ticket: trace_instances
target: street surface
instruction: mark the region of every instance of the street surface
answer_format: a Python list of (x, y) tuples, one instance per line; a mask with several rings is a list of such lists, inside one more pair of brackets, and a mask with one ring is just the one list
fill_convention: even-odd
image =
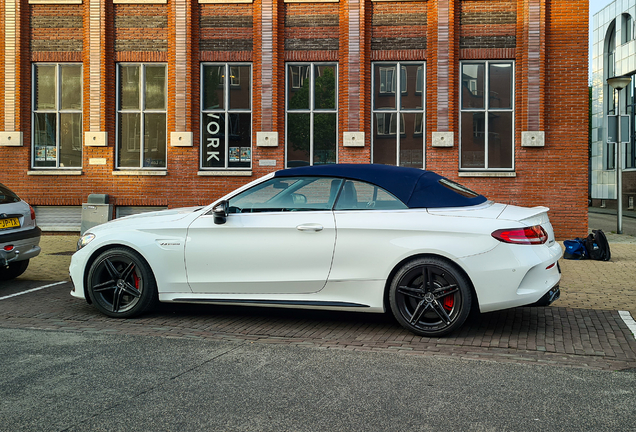
[[(604, 233), (615, 233), (617, 230), (617, 217), (615, 209), (613, 215), (610, 210), (606, 213), (590, 213), (589, 228), (592, 229), (602, 229)], [(623, 234), (631, 236), (636, 236), (636, 216), (633, 211), (628, 212), (624, 212), (629, 214), (629, 216), (624, 216), (622, 219)], [(596, 212), (602, 211), (602, 209), (592, 209)]]
[(0, 350), (5, 353), (0, 378), (0, 431), (396, 431), (550, 431), (554, 430), (633, 431), (636, 423), (635, 404), (636, 373), (470, 361), (446, 357), (412, 356), (389, 352), (360, 352), (292, 346), (287, 344), (177, 339), (162, 337), (112, 335), (105, 332), (80, 333), (59, 331), (0, 329)]

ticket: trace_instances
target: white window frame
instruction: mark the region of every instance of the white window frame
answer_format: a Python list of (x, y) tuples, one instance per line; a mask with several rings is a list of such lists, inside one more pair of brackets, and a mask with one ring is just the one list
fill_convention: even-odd
[[(116, 139), (115, 162), (117, 170), (148, 170), (163, 171), (167, 170), (168, 160), (168, 133), (167, 135), (168, 119), (167, 111), (168, 105), (168, 64), (164, 62), (119, 62), (116, 66), (116, 129), (115, 133)], [(162, 113), (166, 115), (166, 155), (165, 166), (161, 167), (143, 167), (145, 145), (144, 141), (145, 131), (145, 114), (160, 114)], [(123, 167), (119, 166), (119, 150), (120, 146), (119, 137), (119, 128), (120, 130), (119, 116), (123, 113), (140, 113), (140, 134), (139, 141), (133, 144), (132, 150), (139, 151), (140, 156), (139, 161), (139, 166), (135, 167)], [(166, 96), (165, 107), (163, 110), (155, 109), (145, 109), (146, 66), (158, 66), (163, 65), (165, 70)], [(120, 109), (120, 68), (123, 66), (140, 66), (139, 109)], [(128, 149), (131, 150), (129, 142)]]
[[(83, 123), (84, 119), (83, 112), (83, 94), (80, 99), (82, 105), (80, 109), (61, 109), (61, 97), (62, 91), (61, 80), (62, 66), (79, 66), (81, 71), (80, 75), (82, 92), (83, 90), (83, 64), (76, 62), (33, 62), (32, 64), (31, 117), (31, 148), (32, 152), (31, 163), (31, 168), (39, 170), (61, 170), (65, 169), (74, 170), (81, 169), (83, 165), (83, 132), (80, 141), (80, 165), (69, 167), (61, 167), (59, 159), (60, 151), (60, 129), (61, 125), (60, 118), (61, 114), (71, 113), (80, 114), (82, 118), (82, 122), (81, 127), (83, 131)], [(56, 135), (55, 139), (56, 147), (56, 165), (52, 167), (35, 166), (36, 153), (35, 148), (35, 115), (38, 113), (56, 113)], [(35, 71), (37, 66), (55, 66), (55, 81), (56, 103), (55, 109), (43, 110), (36, 110), (36, 94), (37, 90), (36, 75)]]
[[(379, 134), (377, 135), (388, 136), (396, 135), (396, 165), (400, 167), (400, 149), (401, 135), (407, 133), (405, 127), (404, 114), (422, 114), (421, 130), (413, 130), (413, 134), (422, 135), (422, 170), (426, 167), (425, 127), (426, 119), (426, 92), (421, 90), (426, 89), (426, 61), (380, 61), (371, 63), (371, 68), (372, 72), (371, 81), (372, 92), (371, 99), (371, 130), (374, 131), (377, 126), (376, 114), (390, 114), (389, 134)], [(382, 108), (378, 109), (374, 108), (375, 103), (375, 77), (376, 79), (375, 67), (378, 64), (380, 73), (384, 69), (393, 69), (395, 79), (393, 83), (396, 87), (402, 90), (395, 95), (395, 109)], [(422, 73), (422, 88), (416, 85), (415, 94), (422, 94), (422, 105), (421, 109), (407, 109), (401, 108), (401, 102), (400, 98), (407, 93), (406, 83), (401, 81), (407, 79), (407, 70), (405, 66), (414, 65), (419, 66), (416, 73)], [(374, 134), (372, 132), (371, 139), (371, 159), (373, 164), (374, 145), (373, 138)], [(378, 93), (382, 95), (387, 94), (395, 94), (394, 90), (389, 92), (378, 89)], [(399, 128), (394, 123), (395, 119), (399, 119)], [(400, 134), (391, 133), (391, 130), (395, 131), (400, 130)], [(401, 70), (399, 74), (394, 73), (397, 70)], [(396, 115), (400, 112), (400, 116)]]
[[(514, 171), (516, 162), (515, 155), (515, 117), (516, 90), (515, 86), (516, 68), (516, 62), (512, 60), (467, 60), (465, 61), (460, 61), (459, 72), (459, 86), (458, 90), (460, 97), (458, 114), (459, 136), (459, 167), (460, 171), (470, 172), (479, 171), (490, 171), (507, 172)], [(511, 153), (512, 159), (511, 167), (501, 168), (490, 168), (488, 165), (488, 146), (490, 133), (489, 128), (488, 114), (492, 112), (512, 112), (511, 139)], [(484, 113), (484, 131), (476, 131), (473, 126), (471, 133), (475, 134), (480, 133), (484, 133), (484, 168), (480, 168), (470, 167), (462, 168), (462, 136), (461, 117), (463, 112), (479, 112)], [(484, 108), (462, 108), (463, 102), (462, 85), (462, 69), (464, 64), (484, 64)], [(490, 99), (489, 76), (490, 71), (489, 66), (493, 64), (510, 64), (512, 68), (511, 85), (511, 108), (489, 108)]]
[[(314, 166), (314, 116), (316, 113), (321, 114), (327, 114), (331, 113), (336, 114), (335, 159), (335, 163), (338, 163), (338, 109), (339, 96), (338, 92), (339, 72), (338, 62), (333, 62), (328, 61), (324, 62), (286, 62), (285, 65), (285, 158), (285, 168), (287, 164), (288, 133), (287, 129), (288, 123), (288, 114), (305, 113), (310, 114), (310, 120), (309, 131), (310, 135), (309, 162), (310, 166)], [(335, 96), (334, 104), (336, 106), (332, 109), (318, 109), (314, 108), (315, 86), (315, 66), (333, 66), (335, 70)], [(309, 100), (309, 109), (294, 109), (290, 111), (289, 106), (289, 79), (291, 79), (289, 71), (293, 71), (295, 66), (308, 66), (308, 77), (301, 78), (301, 85), (297, 88), (302, 88), (305, 79), (309, 79), (310, 83)]]
[[(230, 114), (250, 114), (251, 133), (253, 131), (253, 90), (252, 86), (253, 80), (253, 64), (249, 62), (201, 62), (200, 65), (200, 129), (200, 150), (199, 165), (201, 170), (209, 171), (232, 170), (232, 171), (251, 170), (253, 165), (253, 144), (250, 133), (250, 156), (249, 167), (229, 167), (229, 146)], [(225, 154), (223, 167), (212, 167), (204, 166), (204, 160), (207, 154), (206, 147), (206, 143), (204, 139), (204, 128), (206, 127), (203, 120), (204, 116), (209, 113), (219, 113), (224, 115), (225, 123), (225, 140), (223, 150)], [(210, 109), (204, 110), (203, 106), (204, 101), (203, 71), (205, 66), (220, 67), (224, 67), (225, 72), (223, 76), (224, 83), (218, 83), (225, 86), (223, 106), (223, 109)], [(248, 65), (250, 69), (249, 83), (250, 87), (250, 109), (230, 109), (230, 88), (240, 86), (240, 78), (236, 78), (231, 72), (233, 67), (243, 67)]]

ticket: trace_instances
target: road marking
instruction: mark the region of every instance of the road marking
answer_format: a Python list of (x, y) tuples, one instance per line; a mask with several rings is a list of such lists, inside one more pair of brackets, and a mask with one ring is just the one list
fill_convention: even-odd
[(636, 322), (628, 311), (618, 311), (620, 316), (634, 335), (635, 338), (636, 336)]
[(6, 296), (2, 297), (0, 297), (0, 301), (21, 295), (33, 292), (61, 284), (67, 283), (67, 281), (60, 281), (62, 282), (58, 282), (50, 284), (40, 287), (21, 292)]

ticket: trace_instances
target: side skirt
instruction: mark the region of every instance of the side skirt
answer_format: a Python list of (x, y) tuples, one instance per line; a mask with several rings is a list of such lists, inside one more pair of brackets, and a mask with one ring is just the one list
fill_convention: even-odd
[(264, 306), (318, 307), (321, 308), (368, 308), (371, 306), (362, 304), (345, 302), (310, 301), (303, 300), (299, 301), (287, 300), (250, 300), (228, 299), (212, 299), (190, 298), (175, 298), (170, 300), (170, 302), (185, 303), (214, 304), (234, 304)]

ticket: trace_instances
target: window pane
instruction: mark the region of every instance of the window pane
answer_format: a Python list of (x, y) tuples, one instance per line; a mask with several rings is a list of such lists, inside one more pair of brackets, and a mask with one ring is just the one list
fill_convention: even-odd
[(56, 113), (34, 113), (34, 129), (33, 133), (34, 147), (34, 165), (37, 167), (55, 167), (57, 158), (56, 149)]
[(512, 64), (489, 64), (489, 108), (512, 108)]
[(225, 113), (208, 113), (203, 115), (203, 144), (204, 148), (203, 163), (203, 167), (218, 168), (225, 168)]
[(138, 113), (123, 113), (119, 115), (119, 155), (118, 167), (140, 167), (140, 151), (141, 125), (140, 121), (141, 115)]
[(485, 69), (483, 64), (462, 64), (462, 108), (484, 108), (484, 71)]
[(166, 133), (166, 114), (160, 113), (153, 113), (144, 115), (144, 167), (166, 167), (166, 150), (167, 146)]
[(242, 113), (240, 114), (229, 114), (228, 118), (229, 120), (228, 166), (232, 168), (249, 168), (251, 165), (251, 113)]
[(396, 109), (396, 97), (395, 93), (396, 77), (395, 73), (397, 66), (396, 64), (391, 65), (381, 64), (383, 65), (376, 64), (374, 67), (374, 109)]
[(310, 113), (288, 113), (287, 118), (287, 167), (306, 166), (310, 164)]
[(52, 110), (56, 109), (56, 67), (52, 65), (35, 66), (35, 79), (36, 83), (35, 102), (35, 110)]
[(82, 106), (82, 77), (81, 72), (82, 68), (78, 65), (66, 66), (62, 65), (61, 68), (61, 110), (81, 110)]
[(423, 114), (419, 113), (404, 113), (401, 117), (403, 121), (403, 129), (405, 132), (401, 134), (400, 143), (400, 166), (419, 168), (423, 168), (423, 139), (422, 122)]
[(60, 113), (60, 135), (59, 158), (59, 167), (80, 167), (82, 164), (82, 113)]
[(288, 89), (287, 93), (288, 97), (288, 109), (303, 109), (308, 110), (309, 108), (310, 72), (310, 66), (306, 65), (288, 65)]
[(166, 109), (166, 79), (165, 66), (147, 66), (146, 68), (145, 109)]
[(423, 97), (422, 93), (423, 83), (422, 65), (406, 65), (402, 67), (403, 71), (402, 76), (403, 80), (402, 85), (403, 91), (401, 97), (401, 105), (402, 109), (422, 109), (423, 105)]
[(205, 65), (203, 69), (202, 83), (203, 87), (203, 110), (222, 109), (224, 108), (224, 73), (225, 67), (217, 65)]
[(302, 185), (291, 194), (291, 205), (287, 205), (293, 210), (330, 210), (333, 206), (334, 202), (342, 180), (331, 178), (314, 178), (304, 181)]
[(278, 208), (273, 207), (276, 203), (278, 195), (282, 196), (291, 192), (295, 189), (302, 185), (302, 180), (295, 178), (275, 178), (247, 190), (230, 199), (229, 204), (229, 213), (251, 212), (256, 209), (262, 210), (281, 211), (280, 205)]
[(395, 114), (387, 113), (375, 113), (375, 124), (373, 130), (373, 163), (396, 165), (397, 142), (396, 133), (390, 134), (391, 116), (395, 117)]
[(483, 112), (461, 112), (461, 168), (485, 168), (485, 116)]
[(315, 109), (334, 109), (336, 105), (335, 97), (336, 89), (335, 67), (330, 65), (331, 66), (315, 66), (315, 75), (314, 103)]
[(489, 168), (512, 168), (512, 112), (490, 112), (489, 117), (488, 150), (488, 164)]
[(230, 94), (229, 109), (251, 109), (251, 66), (230, 66)]
[(374, 185), (363, 182), (346, 180), (343, 189), (338, 198), (335, 208), (335, 210), (384, 210), (405, 209), (407, 206), (385, 190)]
[(119, 88), (120, 100), (120, 109), (140, 109), (139, 101), (140, 97), (139, 82), (139, 66), (120, 66), (120, 79), (119, 83), (120, 89)]
[(316, 113), (314, 116), (314, 152), (313, 163), (314, 165), (334, 163), (336, 162), (336, 145), (337, 137), (336, 133), (337, 121), (337, 113)]

